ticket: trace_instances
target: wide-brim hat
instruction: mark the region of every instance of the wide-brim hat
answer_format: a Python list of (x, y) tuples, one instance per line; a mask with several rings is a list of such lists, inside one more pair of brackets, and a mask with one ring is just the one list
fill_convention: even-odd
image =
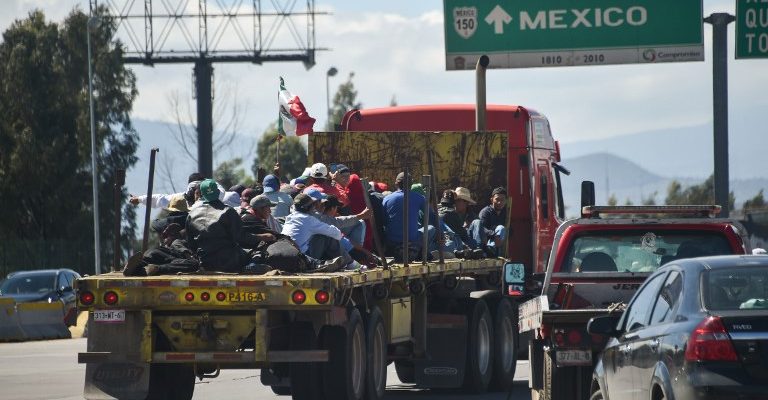
[(471, 193), (469, 189), (465, 187), (457, 187), (454, 191), (456, 194), (456, 199), (466, 200), (469, 204), (474, 205), (476, 204), (476, 201), (472, 198)]

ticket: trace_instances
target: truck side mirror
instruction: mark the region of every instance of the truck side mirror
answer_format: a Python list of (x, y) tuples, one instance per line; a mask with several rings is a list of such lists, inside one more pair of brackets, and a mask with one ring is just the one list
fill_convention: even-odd
[(620, 333), (616, 326), (620, 318), (620, 315), (608, 315), (604, 316), (594, 317), (589, 320), (587, 326), (587, 333), (602, 335), (613, 337), (617, 337)]
[(582, 181), (581, 186), (581, 207), (582, 209), (587, 206), (595, 206), (595, 193), (594, 182), (590, 181)]
[(503, 271), (504, 271), (503, 290), (504, 295), (507, 296), (518, 297), (524, 295), (524, 285), (525, 271), (524, 264), (520, 263), (505, 263)]

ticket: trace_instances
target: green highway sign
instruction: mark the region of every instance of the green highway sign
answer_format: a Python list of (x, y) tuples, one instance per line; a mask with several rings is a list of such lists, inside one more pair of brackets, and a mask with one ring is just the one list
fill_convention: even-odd
[(736, 58), (768, 58), (768, 1), (764, 0), (737, 0), (736, 5)]
[(670, 62), (704, 60), (702, 10), (702, 0), (635, 0), (629, 1), (599, 0), (444, 0), (446, 70), (473, 69), (479, 57), (484, 54), (490, 58), (489, 68), (504, 68)]

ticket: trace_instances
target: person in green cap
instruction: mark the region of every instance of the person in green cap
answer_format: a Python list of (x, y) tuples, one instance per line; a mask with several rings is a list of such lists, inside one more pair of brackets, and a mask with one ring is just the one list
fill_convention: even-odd
[(207, 179), (202, 181), (196, 194), (196, 199), (202, 200), (202, 204), (191, 209), (186, 222), (186, 232), (189, 246), (197, 255), (204, 269), (228, 272), (240, 272), (242, 267), (250, 262), (248, 254), (241, 248), (240, 243), (256, 241), (256, 237), (250, 238), (250, 234), (242, 233), (242, 222), (237, 212), (232, 208), (225, 205), (219, 198), (220, 191), (216, 182), (212, 179)]

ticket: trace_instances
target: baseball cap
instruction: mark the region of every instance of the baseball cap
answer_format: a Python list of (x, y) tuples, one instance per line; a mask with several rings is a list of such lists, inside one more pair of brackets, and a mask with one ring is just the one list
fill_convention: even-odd
[(293, 203), (297, 210), (304, 211), (308, 209), (308, 207), (316, 201), (315, 199), (304, 193), (299, 193), (294, 199)]
[(328, 170), (325, 164), (319, 163), (314, 163), (310, 168), (310, 176), (314, 178), (326, 178), (328, 174)]
[(272, 202), (267, 196), (263, 195), (259, 195), (251, 199), (250, 203), (251, 207), (256, 208), (266, 207), (267, 206), (272, 207), (278, 204)]
[[(404, 181), (406, 176), (404, 172), (400, 172), (396, 177), (396, 182), (402, 182)], [(410, 178), (410, 173), (408, 177)]]
[(305, 194), (311, 197), (313, 200), (318, 201), (325, 199), (327, 196), (326, 194), (316, 189), (312, 188), (304, 190), (304, 194)]
[(345, 165), (343, 164), (336, 164), (335, 172), (338, 173), (350, 173), (351, 171), (351, 169)]
[(264, 188), (264, 193), (268, 193), (278, 191), (280, 186), (279, 179), (275, 176), (270, 174), (264, 177), (262, 184)]
[(204, 201), (205, 202), (209, 202), (214, 201), (219, 199), (219, 195), (220, 191), (219, 192), (218, 186), (215, 180), (211, 179), (204, 179), (200, 184), (200, 189), (201, 195)]

